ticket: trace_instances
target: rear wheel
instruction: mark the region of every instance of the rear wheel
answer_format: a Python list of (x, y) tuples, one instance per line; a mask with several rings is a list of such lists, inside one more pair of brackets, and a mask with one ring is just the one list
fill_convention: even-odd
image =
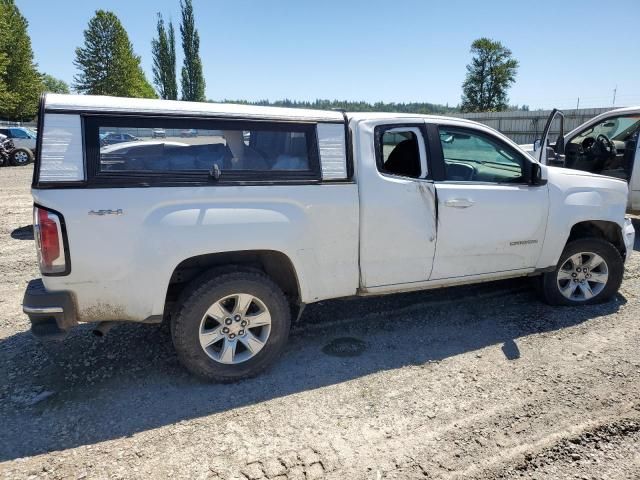
[(624, 269), (623, 261), (619, 251), (608, 241), (597, 238), (587, 238), (569, 242), (563, 252), (556, 268), (553, 272), (545, 273), (542, 279), (542, 294), (545, 301), (553, 305), (571, 305), (600, 303), (608, 300), (616, 294), (622, 281)]
[(269, 277), (259, 271), (240, 271), (228, 273), (212, 273), (196, 279), (183, 295), (181, 305), (172, 322), (172, 337), (180, 361), (189, 371), (207, 380), (227, 382), (255, 376), (273, 363), (281, 353), (287, 340), (290, 326), (290, 310), (283, 292)]
[(10, 157), (10, 161), (11, 165), (16, 166), (20, 166), (25, 165), (33, 161), (33, 154), (31, 150), (24, 148), (16, 148), (11, 152)]

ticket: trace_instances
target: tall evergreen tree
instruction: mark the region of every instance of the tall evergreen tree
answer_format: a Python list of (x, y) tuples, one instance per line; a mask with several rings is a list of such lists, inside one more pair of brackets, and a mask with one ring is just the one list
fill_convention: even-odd
[(76, 48), (76, 58), (73, 64), (79, 69), (79, 74), (74, 77), (74, 88), (81, 93), (130, 97), (155, 98), (156, 94), (146, 78), (140, 64), (140, 57), (134, 54), (132, 45), (124, 28), (115, 14), (109, 11), (97, 10), (84, 33), (85, 42), (83, 47)]
[(177, 75), (176, 71), (177, 67), (176, 54), (176, 50), (175, 29), (172, 21), (170, 20), (168, 25), (169, 55), (171, 70), (173, 72), (171, 86), (171, 99), (178, 100), (178, 94)]
[(192, 101), (205, 101), (205, 82), (203, 74), (202, 64), (199, 53), (199, 35), (195, 27), (195, 23), (193, 11), (192, 0), (180, 1), (182, 20), (180, 27), (184, 57), (184, 61), (181, 73), (182, 99)]
[(13, 0), (0, 0), (0, 116), (12, 120), (23, 120), (32, 119), (37, 113), (39, 95), (42, 90), (42, 80), (34, 62), (30, 38), (27, 31), (28, 23), (22, 15)]
[(6, 79), (6, 74), (7, 66), (9, 63), (9, 58), (7, 53), (8, 47), (7, 48), (8, 38), (7, 21), (5, 13), (0, 11), (0, 116), (7, 116), (4, 112), (14, 107), (14, 99), (8, 90)]
[(164, 21), (160, 13), (158, 13), (157, 28), (157, 33), (158, 37), (152, 40), (153, 71), (154, 81), (160, 98), (173, 100), (177, 100), (178, 95), (178, 91), (176, 75), (176, 57), (174, 28), (171, 20), (166, 29)]
[(512, 56), (512, 52), (500, 42), (485, 38), (479, 38), (472, 43), (471, 50), (473, 56), (471, 64), (467, 65), (467, 74), (463, 86), (462, 102), (461, 107), (462, 111), (471, 112), (500, 111), (505, 110), (508, 106), (507, 90), (515, 82), (515, 78), (519, 64)]

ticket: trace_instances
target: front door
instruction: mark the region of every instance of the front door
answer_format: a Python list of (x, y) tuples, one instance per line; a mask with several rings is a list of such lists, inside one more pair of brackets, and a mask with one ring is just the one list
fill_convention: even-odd
[(361, 283), (363, 287), (376, 287), (426, 281), (431, 271), (435, 248), (436, 232), (435, 190), (433, 182), (429, 177), (424, 122), (409, 123), (391, 119), (389, 123), (363, 122), (358, 125), (359, 150), (362, 168), (358, 170), (360, 205), (360, 255)]
[(527, 180), (528, 164), (531, 160), (488, 130), (480, 128), (440, 125), (439, 130), (445, 166), (445, 177), (443, 181), (436, 181), (436, 186), (439, 208), (437, 243), (431, 280), (525, 269), (534, 267), (540, 254), (545, 234), (548, 208), (548, 190), (546, 185), (529, 185)]
[[(545, 124), (540, 145), (534, 144), (535, 156), (541, 164), (546, 164), (556, 166), (563, 166), (564, 162), (564, 113), (558, 109), (553, 109)], [(551, 129), (557, 117), (559, 120), (560, 133), (553, 147), (551, 145)]]

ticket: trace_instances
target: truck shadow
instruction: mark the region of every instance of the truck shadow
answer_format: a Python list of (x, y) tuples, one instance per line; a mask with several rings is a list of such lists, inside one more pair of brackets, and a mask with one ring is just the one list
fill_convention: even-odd
[[(525, 279), (484, 285), (396, 295), (369, 299), (336, 300), (308, 306), (302, 323), (294, 328), (288, 348), (279, 362), (259, 377), (234, 384), (205, 384), (190, 376), (178, 364), (166, 328), (132, 324), (117, 327), (103, 339), (92, 338), (87, 327), (80, 327), (64, 343), (44, 348), (26, 331), (0, 341), (0, 385), (0, 416), (4, 428), (0, 441), (0, 461), (98, 443), (175, 423), (332, 385), (388, 370), (440, 361), (449, 357), (495, 345), (501, 347), (505, 357), (503, 368), (510, 369), (510, 363), (532, 353), (521, 353), (517, 344), (519, 337), (563, 329), (615, 313), (626, 301), (623, 296), (601, 305), (557, 309), (540, 303)], [(536, 350), (536, 357), (545, 354)]]

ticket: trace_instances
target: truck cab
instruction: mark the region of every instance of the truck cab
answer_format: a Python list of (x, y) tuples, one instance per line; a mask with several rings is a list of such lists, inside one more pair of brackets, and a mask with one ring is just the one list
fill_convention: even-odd
[[(509, 139), (484, 125), (458, 118), (384, 113), (351, 113), (220, 104), (48, 94), (41, 102), (41, 136), (33, 182), (35, 236), (42, 279), (33, 280), (25, 293), (23, 308), (32, 323), (32, 332), (41, 338), (61, 340), (79, 322), (94, 322), (96, 335), (103, 335), (117, 322), (170, 323), (173, 342), (181, 362), (193, 373), (208, 380), (229, 381), (255, 375), (274, 362), (285, 345), (291, 322), (299, 318), (305, 305), (327, 299), (386, 294), (533, 275), (539, 283), (543, 300), (554, 305), (581, 305), (609, 300), (618, 290), (636, 233), (625, 212), (628, 190), (626, 181), (542, 164)], [(134, 134), (136, 141), (102, 146), (101, 134)], [(173, 138), (184, 130), (196, 131), (198, 136)], [(158, 128), (167, 131), (166, 138), (153, 137)]]

